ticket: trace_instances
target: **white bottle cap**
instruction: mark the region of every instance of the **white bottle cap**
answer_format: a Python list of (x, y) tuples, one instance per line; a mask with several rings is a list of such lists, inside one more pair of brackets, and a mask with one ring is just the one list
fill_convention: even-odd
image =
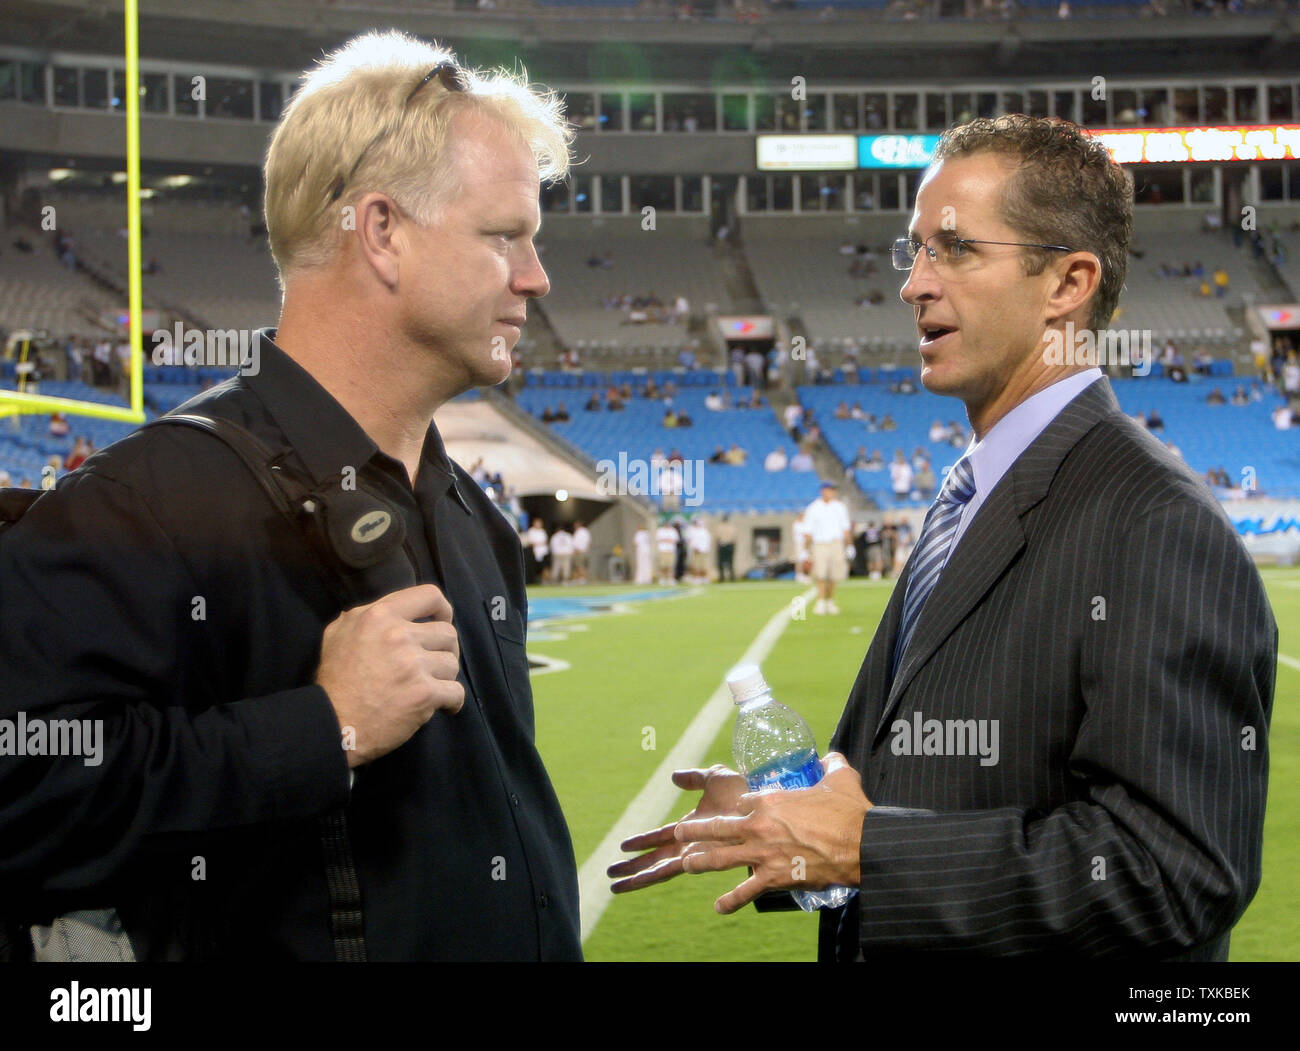
[(768, 692), (769, 688), (763, 677), (759, 666), (755, 664), (743, 664), (735, 667), (727, 675), (726, 682), (731, 691), (735, 705), (742, 705)]

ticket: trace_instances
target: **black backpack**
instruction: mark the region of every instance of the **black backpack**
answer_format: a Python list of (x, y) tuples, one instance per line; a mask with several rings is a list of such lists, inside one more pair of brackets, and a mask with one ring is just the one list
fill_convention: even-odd
[[(229, 420), (195, 414), (170, 414), (143, 426), (178, 425), (201, 430), (224, 442), (243, 461), (277, 510), (289, 520), (316, 554), (318, 563), (345, 609), (417, 583), (416, 572), (401, 548), (405, 532), (401, 515), (381, 498), (365, 491), (312, 486), (281, 462), (284, 458), (243, 427)], [(49, 928), (5, 918), (0, 905), (0, 961), (62, 960), (84, 962), (135, 958), (115, 910), (98, 910), (57, 917)], [(344, 808), (318, 818), (330, 904), (331, 932), (336, 962), (364, 962), (366, 958), (362, 903)], [(0, 488), (0, 539), (44, 494), (44, 490)], [(385, 526), (382, 537), (360, 543), (353, 538), (364, 520), (372, 525), (377, 519)]]

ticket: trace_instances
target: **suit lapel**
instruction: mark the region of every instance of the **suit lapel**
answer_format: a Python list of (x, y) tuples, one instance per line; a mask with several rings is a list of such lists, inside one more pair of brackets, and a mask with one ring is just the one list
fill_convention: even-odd
[[(1104, 378), (1084, 388), (1027, 447), (983, 502), (942, 572), (921, 613), (917, 626), (875, 724), (874, 741), (888, 722), (913, 678), (973, 610), (1024, 548), (1027, 541), (1022, 517), (1047, 496), (1051, 482), (1067, 454), (1099, 420), (1120, 409), (1108, 381)], [(881, 646), (880, 631), (871, 649), (881, 649), (874, 664), (883, 664), (884, 672), (872, 697), (881, 696), (887, 683), (888, 663), (901, 613), (901, 594), (912, 565), (911, 560), (896, 589), (886, 619), (893, 618), (887, 646)]]

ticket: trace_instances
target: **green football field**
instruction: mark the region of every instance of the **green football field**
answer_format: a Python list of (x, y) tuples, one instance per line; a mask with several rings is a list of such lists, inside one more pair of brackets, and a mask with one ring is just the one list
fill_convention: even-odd
[[(839, 617), (791, 616), (792, 602), (807, 591), (802, 584), (774, 582), (671, 589), (623, 586), (545, 587), (530, 590), (529, 657), (557, 662), (554, 670), (534, 670), (538, 743), (568, 819), (580, 871), (599, 872), (623, 855), (598, 850), (633, 802), (662, 781), (654, 776), (674, 748), (686, 745), (693, 764), (731, 763), (731, 711), (713, 732), (687, 731), (735, 664), (774, 617), (785, 626), (762, 666), (777, 698), (797, 709), (811, 725), (823, 754), (890, 593), (891, 582), (852, 581), (838, 590)], [(805, 961), (815, 959), (816, 917), (799, 913), (758, 914), (751, 907), (725, 918), (713, 912), (712, 902), (744, 877), (742, 871), (687, 876), (628, 895), (583, 894), (584, 916), (600, 913), (583, 946), (592, 961)], [(1270, 739), (1271, 765), (1262, 886), (1232, 937), (1232, 960), (1300, 960), (1300, 723), (1300, 571), (1265, 569), (1263, 573), (1279, 626), (1280, 656)], [(538, 621), (552, 600), (587, 600), (659, 591), (665, 597), (561, 614), (561, 619)], [(678, 818), (693, 805), (694, 795), (672, 791), (644, 828)]]

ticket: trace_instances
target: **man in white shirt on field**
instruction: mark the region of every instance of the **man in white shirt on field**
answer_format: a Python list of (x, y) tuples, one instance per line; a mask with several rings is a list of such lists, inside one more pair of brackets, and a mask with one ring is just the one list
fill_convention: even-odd
[(676, 584), (675, 572), (677, 551), (679, 536), (677, 529), (666, 520), (656, 529), (655, 538), (657, 557), (656, 563), (657, 575), (657, 582), (664, 585)]
[(574, 552), (573, 567), (577, 583), (587, 583), (589, 571), (589, 554), (591, 542), (591, 532), (581, 521), (574, 522), (573, 536)]
[(811, 579), (809, 571), (811, 567), (811, 553), (808, 542), (808, 531), (806, 511), (799, 513), (792, 524), (794, 547), (795, 581), (801, 583), (808, 583)]
[(709, 528), (696, 516), (686, 528), (684, 538), (687, 545), (689, 572), (694, 583), (707, 583), (709, 579), (709, 555), (712, 549), (712, 537)]
[(567, 584), (571, 581), (573, 556), (575, 548), (573, 535), (561, 527), (551, 536), (549, 544), (552, 560), (552, 582), (558, 584)]
[(818, 596), (813, 612), (818, 615), (837, 614), (841, 611), (833, 600), (835, 583), (846, 578), (848, 569), (846, 547), (852, 543), (852, 529), (847, 507), (838, 497), (838, 486), (833, 480), (822, 481), (820, 498), (812, 502), (803, 514), (807, 532), (807, 539), (812, 555), (812, 576), (818, 586)]

